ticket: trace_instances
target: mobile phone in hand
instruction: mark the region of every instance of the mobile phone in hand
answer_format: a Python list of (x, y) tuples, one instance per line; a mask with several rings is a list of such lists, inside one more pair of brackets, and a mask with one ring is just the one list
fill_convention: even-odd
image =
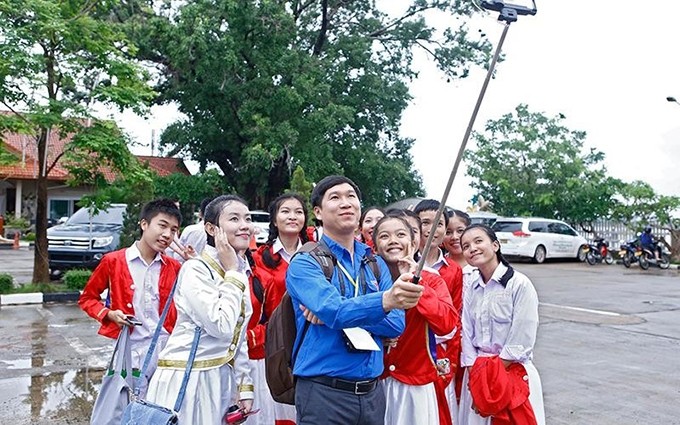
[(244, 422), (250, 416), (260, 411), (258, 409), (252, 410), (248, 413), (244, 413), (241, 409), (228, 412), (224, 417), (224, 424), (240, 424)]
[(142, 322), (138, 319), (133, 316), (127, 316), (125, 320), (131, 326), (141, 326), (142, 324)]

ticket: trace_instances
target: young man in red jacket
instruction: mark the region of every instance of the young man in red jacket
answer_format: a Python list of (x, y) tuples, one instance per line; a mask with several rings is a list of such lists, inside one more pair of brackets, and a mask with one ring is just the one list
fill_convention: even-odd
[[(180, 269), (179, 262), (165, 255), (165, 251), (173, 241), (181, 223), (180, 211), (172, 200), (158, 199), (148, 203), (142, 208), (139, 225), (142, 231), (141, 238), (130, 247), (106, 254), (91, 276), (78, 302), (81, 308), (89, 315), (101, 323), (99, 334), (116, 339), (122, 326), (130, 323), (130, 318), (134, 317), (140, 324), (131, 327), (131, 343), (132, 365), (134, 369), (140, 370), (165, 303), (169, 301), (170, 292)], [(156, 355), (161, 351), (176, 321), (176, 310), (172, 303), (155, 351)], [(152, 362), (146, 373), (146, 380), (142, 380), (142, 392), (146, 393), (146, 385), (154, 370), (156, 361)], [(101, 298), (102, 292), (109, 290), (105, 304)]]
[(420, 242), (422, 252), (431, 231), (435, 233), (428, 256), (425, 260), (425, 265), (436, 270), (446, 283), (456, 314), (456, 325), (455, 332), (445, 335), (437, 335), (437, 364), (440, 375), (435, 385), (438, 402), (440, 425), (450, 425), (455, 422), (452, 418), (457, 416), (458, 406), (455, 391), (455, 385), (451, 384), (456, 376), (460, 361), (461, 339), (460, 329), (461, 325), (459, 313), (462, 309), (462, 269), (454, 260), (445, 257), (440, 247), (443, 241), (448, 223), (448, 215), (444, 213), (437, 224), (433, 222), (440, 205), (440, 201), (426, 199), (417, 204), (414, 210), (420, 217), (422, 224), (422, 234)]

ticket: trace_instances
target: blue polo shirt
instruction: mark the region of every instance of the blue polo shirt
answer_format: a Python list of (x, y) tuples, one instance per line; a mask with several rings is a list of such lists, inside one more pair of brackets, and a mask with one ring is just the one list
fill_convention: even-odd
[(309, 253), (301, 253), (295, 256), (287, 271), (286, 286), (295, 310), (298, 333), (295, 347), (299, 344), (305, 319), (299, 306), (304, 305), (325, 324), (309, 326), (294, 363), (294, 375), (303, 377), (328, 376), (352, 380), (372, 379), (381, 375), (383, 371), (383, 352), (350, 352), (346, 347), (342, 332), (343, 328), (360, 327), (371, 333), (378, 346), (382, 347), (381, 337), (397, 337), (403, 332), (405, 325), (404, 310), (394, 310), (386, 314), (382, 307), (382, 294), (394, 284), (389, 271), (382, 258), (376, 257), (380, 270), (381, 280), (377, 282), (369, 266), (361, 261), (370, 249), (366, 244), (355, 241), (353, 258), (345, 248), (324, 235), (322, 239), (351, 277), (357, 282), (360, 270), (366, 277), (366, 294), (360, 287), (359, 295), (355, 297), (355, 288), (343, 274), (344, 296), (341, 295), (339, 273), (344, 273), (336, 266), (331, 283), (326, 279), (319, 263)]

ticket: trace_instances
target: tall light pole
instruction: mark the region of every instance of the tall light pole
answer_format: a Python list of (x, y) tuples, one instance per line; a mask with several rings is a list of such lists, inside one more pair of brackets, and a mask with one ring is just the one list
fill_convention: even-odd
[(678, 101), (675, 97), (671, 96), (669, 96), (665, 99), (669, 102), (675, 103), (679, 105), (680, 105), (680, 101)]

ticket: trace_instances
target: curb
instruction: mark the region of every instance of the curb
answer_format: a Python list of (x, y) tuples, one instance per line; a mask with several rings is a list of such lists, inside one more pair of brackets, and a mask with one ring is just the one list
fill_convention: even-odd
[(77, 302), (77, 301), (80, 296), (80, 292), (62, 292), (60, 293), (37, 293), (15, 294), (6, 294), (0, 295), (0, 306), (11, 305), (16, 305), (39, 304), (54, 302), (59, 303)]

